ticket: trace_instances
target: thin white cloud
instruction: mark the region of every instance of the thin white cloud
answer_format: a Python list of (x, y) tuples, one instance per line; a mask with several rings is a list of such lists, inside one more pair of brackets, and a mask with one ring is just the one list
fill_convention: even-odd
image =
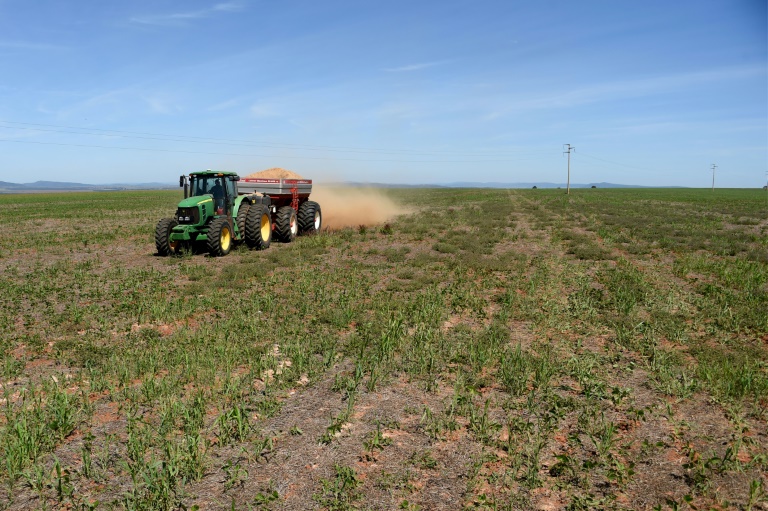
[(300, 129), (305, 131), (307, 130), (307, 126), (293, 119), (288, 119), (288, 123)]
[(705, 83), (743, 79), (766, 74), (764, 66), (742, 66), (645, 78), (592, 84), (570, 90), (535, 96), (524, 99), (516, 99), (493, 110), (484, 116), (483, 120), (489, 121), (514, 112), (526, 110), (569, 108), (594, 103), (649, 96), (682, 90)]
[(236, 106), (240, 103), (240, 99), (235, 98), (212, 105), (206, 108), (207, 111), (217, 111), (226, 110), (232, 108)]
[(25, 41), (0, 41), (0, 48), (29, 50), (46, 51), (57, 51), (68, 50), (69, 48), (64, 46), (42, 43), (37, 43)]
[(182, 109), (171, 99), (161, 96), (156, 95), (152, 96), (144, 96), (143, 99), (153, 112), (163, 114), (171, 114), (180, 112)]
[[(620, 136), (650, 134), (690, 132), (701, 132), (702, 126), (708, 124), (699, 120), (672, 120), (664, 118), (653, 119), (655, 118), (644, 119), (630, 119), (612, 126), (607, 130), (594, 129), (588, 134), (581, 135), (585, 138), (600, 139), (608, 137), (613, 138)], [(764, 119), (746, 118), (738, 118), (734, 119), (720, 119), (717, 123), (709, 126), (708, 132), (725, 133), (764, 133), (766, 129)]]
[(191, 21), (208, 18), (217, 13), (224, 12), (236, 12), (242, 10), (243, 6), (238, 2), (228, 2), (224, 3), (218, 3), (206, 8), (192, 11), (180, 12), (168, 14), (164, 14), (137, 16), (130, 18), (131, 22), (145, 25), (166, 26), (181, 26), (186, 25)]
[(90, 97), (74, 105), (69, 109), (64, 111), (65, 113), (76, 112), (80, 110), (86, 110), (94, 108), (102, 108), (108, 105), (113, 105), (121, 103), (126, 96), (130, 94), (129, 89), (117, 89), (101, 93)]
[(214, 5), (213, 10), (217, 11), (221, 11), (234, 12), (242, 10), (243, 7), (241, 3), (237, 2), (224, 2), (226, 3), (221, 3)]
[(278, 109), (272, 104), (262, 103), (253, 104), (249, 109), (250, 114), (256, 118), (262, 118), (275, 117), (280, 115)]
[(166, 115), (178, 113), (184, 110), (179, 104), (178, 100), (168, 93), (148, 91), (142, 86), (129, 86), (124, 88), (111, 90), (91, 96), (83, 100), (65, 107), (57, 109), (53, 113), (61, 118), (69, 118), (75, 116), (84, 117), (95, 111), (103, 115), (107, 112), (124, 112), (128, 110), (136, 110), (146, 106), (151, 113)]
[(420, 70), (440, 65), (445, 62), (439, 61), (435, 61), (437, 62), (432, 62), (412, 64), (394, 68), (385, 68), (384, 70), (388, 72), (408, 72)]

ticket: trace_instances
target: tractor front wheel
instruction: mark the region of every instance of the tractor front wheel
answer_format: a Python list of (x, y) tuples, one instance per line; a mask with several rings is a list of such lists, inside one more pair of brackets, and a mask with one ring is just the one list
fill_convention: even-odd
[(233, 240), (231, 228), (228, 219), (225, 217), (216, 218), (211, 222), (207, 236), (207, 247), (210, 255), (216, 257), (227, 255), (230, 251), (232, 246)]
[(298, 224), (296, 212), (291, 206), (284, 206), (278, 209), (275, 226), (275, 230), (278, 240), (282, 242), (288, 243), (294, 240), (298, 232)]
[(299, 231), (303, 234), (312, 234), (320, 231), (322, 224), (322, 218), (320, 206), (317, 202), (311, 201), (306, 201), (300, 205), (298, 212)]
[(270, 212), (267, 206), (259, 204), (255, 204), (250, 206), (245, 223), (245, 239), (248, 246), (253, 249), (260, 250), (268, 248), (270, 244), (272, 235), (272, 225)]
[(170, 235), (172, 230), (178, 223), (174, 218), (163, 218), (158, 223), (155, 230), (155, 239), (157, 254), (161, 256), (168, 256), (178, 251), (179, 247), (179, 243), (170, 241)]

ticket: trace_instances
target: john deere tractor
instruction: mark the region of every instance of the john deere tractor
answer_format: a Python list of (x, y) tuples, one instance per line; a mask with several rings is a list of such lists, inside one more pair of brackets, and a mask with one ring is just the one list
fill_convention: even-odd
[(212, 171), (208, 170), (181, 176), (179, 183), (184, 189), (184, 199), (179, 204), (174, 218), (162, 218), (155, 228), (155, 241), (158, 254), (164, 256), (179, 252), (184, 246), (196, 246), (205, 250), (212, 256), (223, 256), (229, 253), (235, 243), (245, 242), (249, 248), (260, 250), (268, 248), (272, 239), (273, 229), (279, 241), (290, 242), (299, 234), (318, 232), (321, 227), (321, 214), (319, 204), (308, 200), (312, 180), (267, 179), (241, 179), (236, 173)]

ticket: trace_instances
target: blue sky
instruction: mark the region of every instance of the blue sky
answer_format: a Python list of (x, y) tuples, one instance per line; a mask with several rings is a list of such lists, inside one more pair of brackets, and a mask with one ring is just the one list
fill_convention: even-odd
[(95, 183), (175, 181), (180, 173), (209, 168), (248, 173), (277, 165), (313, 178), (399, 183), (566, 181), (563, 143), (577, 147), (571, 165), (571, 183), (607, 182), (649, 185), (711, 187), (711, 164), (717, 164), (717, 187), (762, 187), (768, 176), (768, 17), (765, 0), (589, 1), (390, 0), (258, 1), (207, 1), (0, 0), (0, 181), (25, 182), (53, 180)]

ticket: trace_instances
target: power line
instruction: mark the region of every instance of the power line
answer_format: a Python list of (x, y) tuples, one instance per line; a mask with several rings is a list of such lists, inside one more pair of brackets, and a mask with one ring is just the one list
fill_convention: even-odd
[[(521, 158), (517, 156), (530, 155), (553, 155), (548, 151), (494, 151), (490, 152), (424, 151), (409, 149), (383, 149), (379, 148), (332, 146), (256, 141), (237, 139), (205, 137), (186, 135), (174, 135), (158, 133), (95, 128), (15, 121), (0, 120), (0, 128), (89, 136), (106, 136), (141, 140), (218, 145), (227, 146), (268, 148), (290, 150), (381, 155), (401, 155), (405, 157), (422, 155), (457, 156), (471, 157), (471, 160), (457, 159), (446, 159), (350, 158), (286, 155), (275, 155), (169, 149), (99, 145), (57, 142), (50, 142), (0, 138), (0, 142), (9, 142), (70, 147), (80, 147), (189, 154), (202, 154), (220, 156), (236, 156), (341, 161), (411, 163), (483, 163), (528, 161), (538, 159), (534, 156)], [(654, 170), (633, 165), (612, 161), (582, 152), (582, 156), (612, 165), (649, 171)], [(565, 143), (563, 154), (568, 154), (568, 194), (570, 191), (570, 154), (575, 151), (575, 147)]]
[(581, 157), (585, 157), (603, 162), (612, 165), (623, 167), (630, 169), (642, 170), (648, 172), (656, 172), (660, 170), (657, 168), (642, 167), (640, 166), (622, 163), (609, 160), (598, 157), (581, 152), (580, 155)]
[(580, 155), (583, 156), (615, 165), (636, 169), (643, 170), (652, 170), (650, 169), (641, 167), (634, 165), (625, 164), (608, 160), (590, 155), (582, 152)]
[[(96, 128), (90, 128), (10, 121), (0, 121), (0, 128), (9, 129), (19, 129), (35, 131), (95, 136), (105, 134), (116, 137), (175, 142), (189, 142), (250, 147), (266, 147), (282, 149), (297, 149), (309, 151), (337, 152), (371, 154), (392, 154), (403, 153), (407, 155), (456, 155), (485, 157), (490, 156), (503, 156), (523, 154), (549, 154), (541, 151), (529, 151), (517, 152), (513, 151), (473, 152), (443, 151), (424, 151), (400, 149), (356, 148), (313, 145), (293, 144), (273, 142), (252, 141), (233, 139), (216, 138), (127, 131)], [(12, 126), (5, 126), (1, 124), (7, 124)]]
[(369, 162), (388, 162), (411, 163), (479, 163), (524, 161), (536, 159), (537, 158), (504, 159), (441, 160), (412, 160), (390, 159), (362, 159), (352, 158), (318, 157), (283, 155), (248, 154), (240, 153), (227, 153), (150, 148), (115, 146), (107, 146), (91, 144), (78, 144), (35, 141), (8, 139), (4, 139), (0, 138), (0, 142), (6, 142), (73, 147), (81, 147), (126, 150), (190, 154), (201, 154), (223, 156), (239, 156), (273, 158), (284, 158), (314, 160), (348, 161)]

